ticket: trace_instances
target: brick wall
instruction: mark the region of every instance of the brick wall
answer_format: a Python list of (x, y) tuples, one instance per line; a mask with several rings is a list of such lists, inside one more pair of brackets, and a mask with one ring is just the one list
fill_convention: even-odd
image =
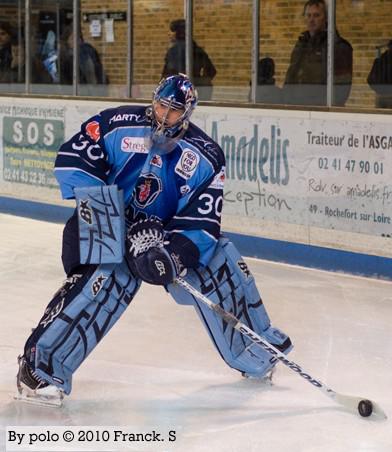
[[(392, 39), (392, 0), (336, 0), (337, 9), (336, 20), (337, 28), (340, 34), (351, 43), (354, 51), (353, 55), (353, 86), (347, 106), (374, 106), (374, 92), (369, 89), (366, 80), (376, 54), (375, 47)], [(276, 78), (279, 85), (283, 82), (288, 65), (291, 50), (299, 34), (304, 30), (302, 12), (304, 2), (295, 0), (280, 1), (268, 0), (262, 0), (262, 10), (260, 50), (262, 56), (270, 56), (274, 58), (276, 65)]]
[[(85, 40), (94, 46), (100, 54), (105, 70), (109, 78), (110, 84), (125, 85), (127, 74), (126, 70), (127, 56), (127, 21), (114, 21), (114, 42), (106, 42), (103, 22), (101, 23), (102, 27), (102, 32), (100, 37), (91, 37), (89, 26), (89, 22), (82, 21), (82, 30)], [(111, 11), (127, 11), (127, 0), (116, 0), (116, 2), (111, 2), (108, 0), (98, 1), (100, 0), (81, 0), (81, 16), (86, 13), (101, 13)]]
[[(214, 80), (215, 92), (228, 99), (247, 100), (251, 68), (251, 52), (252, 0), (194, 0), (194, 38), (200, 46), (206, 50), (217, 69), (217, 75)], [(337, 27), (341, 35), (352, 44), (354, 51), (354, 66), (353, 89), (347, 105), (354, 107), (374, 106), (374, 93), (368, 87), (366, 79), (376, 54), (375, 47), (392, 39), (392, 0), (336, 0), (337, 8)], [(168, 33), (170, 20), (183, 17), (184, 0), (133, 0), (133, 38), (134, 42), (133, 55), (133, 78), (136, 85), (154, 85), (159, 81), (166, 51), (169, 44)], [(288, 65), (291, 51), (299, 34), (305, 29), (302, 14), (304, 0), (261, 0), (260, 43), (260, 57), (269, 56), (275, 60), (277, 85), (282, 85)], [(126, 85), (126, 43), (127, 23), (123, 21), (114, 21), (115, 43), (105, 43), (104, 34), (96, 39), (90, 36), (87, 22), (82, 23), (82, 29), (86, 40), (95, 46), (101, 55), (107, 73), (112, 84)], [(107, 11), (127, 11), (127, 0), (120, 0), (114, 2), (107, 0), (81, 0), (81, 13)], [(11, 14), (7, 8), (3, 7), (2, 15), (7, 16)], [(38, 8), (36, 0), (33, 8)]]
[[(194, 38), (209, 54), (217, 69), (217, 75), (214, 81), (216, 87), (235, 87), (247, 90), (251, 69), (251, 48), (252, 0), (194, 0)], [(374, 92), (369, 89), (366, 80), (376, 54), (375, 47), (392, 39), (392, 0), (337, 0), (337, 27), (341, 35), (350, 42), (354, 50), (353, 88), (347, 106), (374, 106)], [(170, 20), (181, 16), (183, 1), (160, 1), (149, 2), (137, 0), (134, 2), (135, 16), (135, 83), (154, 83), (159, 77), (163, 59), (168, 43), (166, 36)], [(299, 34), (304, 30), (304, 23), (302, 14), (304, 1), (294, 0), (279, 1), (273, 0), (261, 0), (260, 41), (260, 57), (269, 56), (274, 58), (276, 65), (276, 79), (278, 85), (282, 85), (289, 62), (290, 54)], [(148, 5), (154, 3), (154, 8)], [(151, 33), (151, 28), (157, 32)]]

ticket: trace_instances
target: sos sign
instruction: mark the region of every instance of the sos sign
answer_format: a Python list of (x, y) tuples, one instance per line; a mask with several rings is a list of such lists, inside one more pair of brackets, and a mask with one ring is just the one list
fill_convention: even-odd
[(25, 118), (4, 117), (3, 124), (3, 141), (5, 145), (9, 145), (19, 147), (42, 149), (57, 151), (64, 140), (64, 125), (63, 121), (55, 120), (49, 120)]

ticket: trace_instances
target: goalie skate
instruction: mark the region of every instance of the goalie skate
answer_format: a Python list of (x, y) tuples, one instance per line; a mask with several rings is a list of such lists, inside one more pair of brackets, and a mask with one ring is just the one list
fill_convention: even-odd
[(262, 383), (267, 385), (272, 386), (273, 384), (272, 378), (274, 374), (276, 369), (275, 366), (269, 370), (266, 374), (262, 376), (258, 376), (250, 375), (245, 372), (241, 372), (241, 375), (245, 378), (251, 380), (258, 381)]
[(37, 376), (28, 366), (24, 357), (19, 355), (18, 360), (19, 368), (17, 376), (17, 393), (13, 399), (36, 405), (54, 407), (61, 407), (63, 401), (64, 395), (63, 391), (53, 385), (49, 384)]

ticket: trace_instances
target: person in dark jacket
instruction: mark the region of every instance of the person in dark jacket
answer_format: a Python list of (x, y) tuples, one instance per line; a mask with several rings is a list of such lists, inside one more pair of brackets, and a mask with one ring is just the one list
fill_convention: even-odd
[[(108, 80), (105, 73), (98, 53), (92, 45), (84, 41), (82, 34), (80, 32), (79, 76), (79, 84), (86, 84), (94, 85), (99, 84), (107, 84)], [(69, 25), (64, 30), (61, 37), (61, 47), (59, 68), (60, 78), (60, 83), (65, 84), (73, 84), (73, 26)]]
[[(171, 36), (170, 34), (171, 45), (166, 54), (164, 66), (162, 72), (162, 78), (186, 72), (185, 66), (186, 62), (185, 33), (185, 19), (178, 19), (170, 22), (170, 26)], [(210, 100), (212, 96), (212, 81), (216, 74), (216, 70), (211, 60), (205, 50), (199, 46), (194, 40), (193, 43), (193, 82), (197, 89), (200, 100)]]
[[(286, 103), (302, 105), (326, 105), (327, 89), (327, 13), (325, 0), (308, 0), (304, 6), (304, 14), (307, 26), (307, 30), (300, 35), (291, 55), (290, 64), (286, 74), (284, 87)], [(334, 54), (334, 90), (333, 105), (344, 106), (349, 96), (352, 83), (353, 53), (352, 46), (335, 31)]]
[(392, 41), (391, 39), (387, 45), (387, 50), (374, 60), (372, 67), (367, 79), (368, 85), (377, 93), (376, 102), (376, 107), (381, 108), (392, 108)]
[(21, 61), (21, 54), (20, 49), (16, 40), (16, 33), (12, 25), (6, 22), (0, 22), (0, 83), (12, 83), (24, 80), (18, 80), (18, 74), (22, 77), (24, 77), (24, 72), (19, 69), (23, 69), (23, 61)]
[[(16, 29), (8, 22), (0, 21), (0, 83), (9, 84), (25, 82), (25, 62), (24, 43), (23, 39), (18, 39), (18, 35)], [(32, 52), (31, 65), (31, 82), (35, 84), (38, 83), (50, 83), (51, 81), (40, 59)]]

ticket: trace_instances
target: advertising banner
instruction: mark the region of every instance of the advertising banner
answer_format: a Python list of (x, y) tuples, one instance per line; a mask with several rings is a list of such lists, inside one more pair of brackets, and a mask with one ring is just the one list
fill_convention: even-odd
[[(209, 134), (222, 148), (226, 157), (226, 176), (223, 214), (244, 220), (244, 233), (246, 233), (246, 219), (274, 224), (297, 225), (304, 227), (364, 234), (375, 237), (392, 237), (392, 119), (386, 115), (270, 110), (215, 107), (198, 107), (193, 117), (194, 122)], [(59, 146), (79, 130), (80, 124), (99, 111), (117, 105), (112, 103), (66, 100), (56, 101), (56, 108), (52, 99), (21, 99), (3, 98), (0, 104), (0, 123), (2, 127), (0, 155), (1, 179), (5, 182), (51, 188), (59, 187), (53, 176), (54, 159)]]
[(6, 181), (53, 188), (58, 186), (53, 174), (54, 160), (59, 147), (64, 141), (64, 108), (51, 108), (40, 106), (30, 106), (24, 105), (2, 105), (2, 121), (3, 179)]
[(328, 119), (306, 116), (302, 112), (297, 116), (279, 116), (279, 112), (269, 111), (270, 116), (240, 114), (236, 116), (215, 110), (213, 114), (200, 115), (200, 122), (213, 139), (221, 145), (226, 157), (226, 175), (224, 213), (278, 222), (290, 223), (374, 235), (390, 235), (392, 231), (392, 132), (389, 124), (367, 120), (342, 119), (346, 116), (340, 113), (341, 119), (335, 119), (333, 114), (324, 114)]

